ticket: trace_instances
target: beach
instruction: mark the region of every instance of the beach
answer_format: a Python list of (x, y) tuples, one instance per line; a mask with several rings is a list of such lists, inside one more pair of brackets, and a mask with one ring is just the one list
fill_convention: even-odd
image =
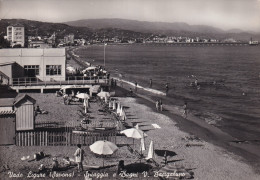
[[(257, 152), (253, 147), (251, 153), (248, 153), (250, 144), (245, 144), (231, 143), (237, 139), (213, 126), (199, 120), (189, 110), (187, 120), (182, 117), (183, 108), (178, 104), (174, 105), (166, 103), (167, 97), (163, 91), (152, 89), (138, 85), (133, 97), (129, 97), (129, 88), (135, 89), (134, 82), (124, 81), (120, 78), (113, 76), (118, 86), (112, 89), (115, 93), (115, 100), (125, 107), (127, 125), (132, 126), (136, 125), (148, 135), (145, 139), (145, 150), (142, 152), (145, 158), (148, 154), (149, 145), (152, 140), (154, 144), (154, 161), (161, 165), (164, 160), (164, 152), (168, 152), (167, 159), (167, 168), (171, 170), (179, 169), (183, 172), (190, 174), (194, 179), (246, 179), (259, 179), (259, 161), (256, 157)], [(76, 167), (61, 171), (56, 174), (46, 175), (40, 179), (84, 179), (88, 173), (92, 174), (93, 179), (112, 179), (158, 179), (159, 172), (162, 167), (158, 167), (151, 163), (146, 162), (144, 159), (140, 160), (132, 153), (128, 149), (125, 145), (127, 144), (136, 150), (140, 152), (140, 140), (135, 140), (134, 145), (132, 140), (123, 136), (117, 136), (117, 143), (119, 146), (119, 150), (111, 156), (105, 157), (97, 157), (89, 148), (89, 146), (83, 146), (86, 156), (83, 162), (84, 168), (84, 172), (78, 173)], [(9, 171), (1, 167), (1, 175), (0, 179), (25, 179), (40, 175), (36, 173), (40, 164), (44, 164), (47, 168), (51, 166), (52, 158), (57, 157), (60, 165), (63, 166), (63, 157), (67, 156), (73, 159), (76, 146), (12, 146), (0, 146), (0, 160), (2, 165), (8, 165)], [(47, 93), (43, 94), (35, 93), (26, 93), (37, 100), (36, 104), (49, 113), (36, 116), (36, 122), (52, 121), (69, 123), (74, 122), (79, 123), (82, 118), (77, 112), (82, 109), (82, 103), (77, 103), (69, 105), (64, 104), (62, 97), (58, 97), (53, 93)], [(113, 119), (112, 114), (105, 114), (98, 111), (101, 107), (99, 102), (91, 102), (89, 111), (92, 118), (93, 122), (103, 119)], [(31, 160), (34, 153), (40, 152), (41, 150), (48, 156), (38, 161), (25, 161), (21, 160), (21, 156), (30, 156)], [(117, 165), (120, 160), (124, 160), (125, 166), (129, 168), (132, 174), (123, 174), (115, 176), (117, 169)], [(163, 99), (163, 111), (157, 111), (155, 107), (155, 101), (159, 98)], [(160, 174), (162, 177), (171, 179), (174, 171), (170, 174)], [(83, 68), (71, 59), (69, 65)], [(91, 169), (90, 166), (95, 166), (100, 167), (97, 169)], [(245, 152), (242, 148), (247, 146)], [(102, 166), (104, 160), (105, 167)]]
[[(145, 144), (146, 150), (143, 152), (146, 157), (151, 139), (154, 143), (155, 152), (166, 151), (170, 153), (167, 160), (169, 166), (177, 166), (194, 172), (194, 179), (259, 179), (259, 174), (256, 174), (250, 166), (242, 162), (240, 157), (223, 149), (205, 141), (195, 136), (182, 131), (177, 127), (177, 121), (165, 115), (165, 111), (156, 113), (155, 108), (147, 106), (147, 101), (139, 97), (124, 97), (126, 92), (124, 89), (118, 88), (115, 93), (119, 96), (115, 98), (126, 108), (127, 124), (134, 124), (138, 123), (139, 127), (148, 135), (145, 139)], [(57, 157), (61, 165), (63, 156), (68, 156), (72, 158), (76, 147), (74, 146), (32, 146), (25, 147), (13, 146), (1, 146), (0, 149), (2, 162), (10, 167), (9, 171), (1, 173), (1, 179), (7, 179), (10, 175), (8, 172), (20, 173), (24, 175), (23, 179), (30, 171), (35, 172), (40, 164), (45, 164), (46, 167), (50, 166), (52, 157)], [(45, 94), (41, 94), (29, 93), (29, 95), (37, 99), (37, 103), (40, 107), (49, 112), (47, 115), (40, 115), (42, 119), (47, 118), (55, 118), (55, 121), (66, 121), (70, 120), (77, 121), (78, 117), (75, 113), (81, 104), (67, 106), (62, 103), (62, 98), (58, 98), (53, 93)], [(128, 151), (126, 147), (120, 147), (118, 151), (110, 157), (105, 158), (105, 168), (97, 170), (88, 170), (88, 172), (107, 174), (108, 177), (104, 177), (101, 179), (112, 179), (113, 175), (116, 171), (116, 166), (119, 160), (124, 160), (125, 165), (137, 163), (137, 159)], [(102, 166), (102, 158), (95, 157), (87, 145), (82, 147), (86, 152), (86, 156), (83, 164), (90, 166)], [(27, 162), (20, 159), (23, 156), (32, 155), (40, 150), (50, 156), (38, 161)], [(74, 179), (83, 179), (86, 170), (82, 173), (77, 173), (76, 167), (68, 170), (59, 172), (67, 175), (71, 173)], [(149, 177), (144, 178), (140, 171), (137, 178), (133, 177), (129, 179), (157, 179), (156, 173), (158, 169), (154, 167)], [(163, 155), (155, 153), (154, 160), (160, 164), (163, 160)], [(91, 116), (98, 118), (99, 116), (95, 111), (90, 108)], [(140, 140), (136, 140), (135, 147), (138, 151), (140, 148)], [(122, 140), (129, 143), (133, 141), (126, 138)], [(156, 124), (161, 128), (155, 128), (151, 125)], [(53, 179), (49, 176), (41, 179)], [(97, 107), (93, 104), (92, 109)], [(59, 112), (62, 108), (63, 112)], [(71, 180), (71, 177), (66, 178)]]

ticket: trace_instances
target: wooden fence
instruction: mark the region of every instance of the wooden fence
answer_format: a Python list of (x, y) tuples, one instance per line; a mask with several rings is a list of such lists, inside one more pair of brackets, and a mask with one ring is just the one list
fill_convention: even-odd
[(65, 126), (65, 123), (63, 122), (47, 121), (43, 121), (45, 122), (36, 122), (35, 124), (35, 128), (60, 128)]
[(116, 143), (116, 132), (114, 128), (113, 130), (105, 131), (104, 132), (100, 131), (94, 131), (84, 132), (80, 131), (76, 132), (70, 132), (62, 131), (58, 132), (54, 131), (43, 131), (23, 132), (16, 132), (16, 145), (19, 146), (70, 146), (79, 144), (86, 145), (90, 145), (99, 140), (107, 140)]

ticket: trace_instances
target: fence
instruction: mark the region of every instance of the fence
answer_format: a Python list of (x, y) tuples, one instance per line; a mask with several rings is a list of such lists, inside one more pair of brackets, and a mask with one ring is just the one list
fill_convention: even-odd
[(46, 85), (44, 86), (51, 85), (73, 85), (92, 84), (100, 84), (105, 83), (106, 85), (109, 81), (109, 79), (103, 76), (92, 77), (76, 76), (68, 76), (70, 77), (62, 78), (55, 77), (55, 79), (46, 78), (42, 77), (28, 77), (12, 78), (12, 86), (33, 86)]
[(53, 131), (44, 131), (22, 132), (16, 132), (16, 145), (19, 146), (70, 146), (79, 144), (86, 145), (90, 145), (99, 140), (107, 140), (116, 143), (116, 133), (115, 129), (110, 129), (112, 130), (104, 131), (90, 131), (86, 132), (80, 131), (71, 132), (59, 131), (61, 132)]

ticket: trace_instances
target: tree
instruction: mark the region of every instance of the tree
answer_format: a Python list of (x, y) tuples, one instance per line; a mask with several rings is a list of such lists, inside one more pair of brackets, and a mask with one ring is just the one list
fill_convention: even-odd
[(0, 37), (0, 48), (10, 48), (10, 42), (3, 38), (5, 37), (1, 36)]

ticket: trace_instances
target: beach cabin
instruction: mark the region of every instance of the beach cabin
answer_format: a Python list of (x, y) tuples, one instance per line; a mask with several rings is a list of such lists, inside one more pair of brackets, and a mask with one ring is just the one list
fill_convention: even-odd
[(13, 144), (15, 143), (15, 112), (13, 109), (13, 98), (1, 98), (0, 101), (0, 145), (4, 145)]
[(34, 112), (36, 100), (26, 94), (24, 95), (19, 95), (15, 98), (14, 103), (14, 109), (16, 112), (16, 129), (17, 131), (34, 130), (35, 120), (35, 114)]
[(1, 111), (0, 109), (0, 145), (4, 145), (15, 144), (15, 120), (16, 114), (15, 116), (15, 111), (11, 110), (7, 111)]

